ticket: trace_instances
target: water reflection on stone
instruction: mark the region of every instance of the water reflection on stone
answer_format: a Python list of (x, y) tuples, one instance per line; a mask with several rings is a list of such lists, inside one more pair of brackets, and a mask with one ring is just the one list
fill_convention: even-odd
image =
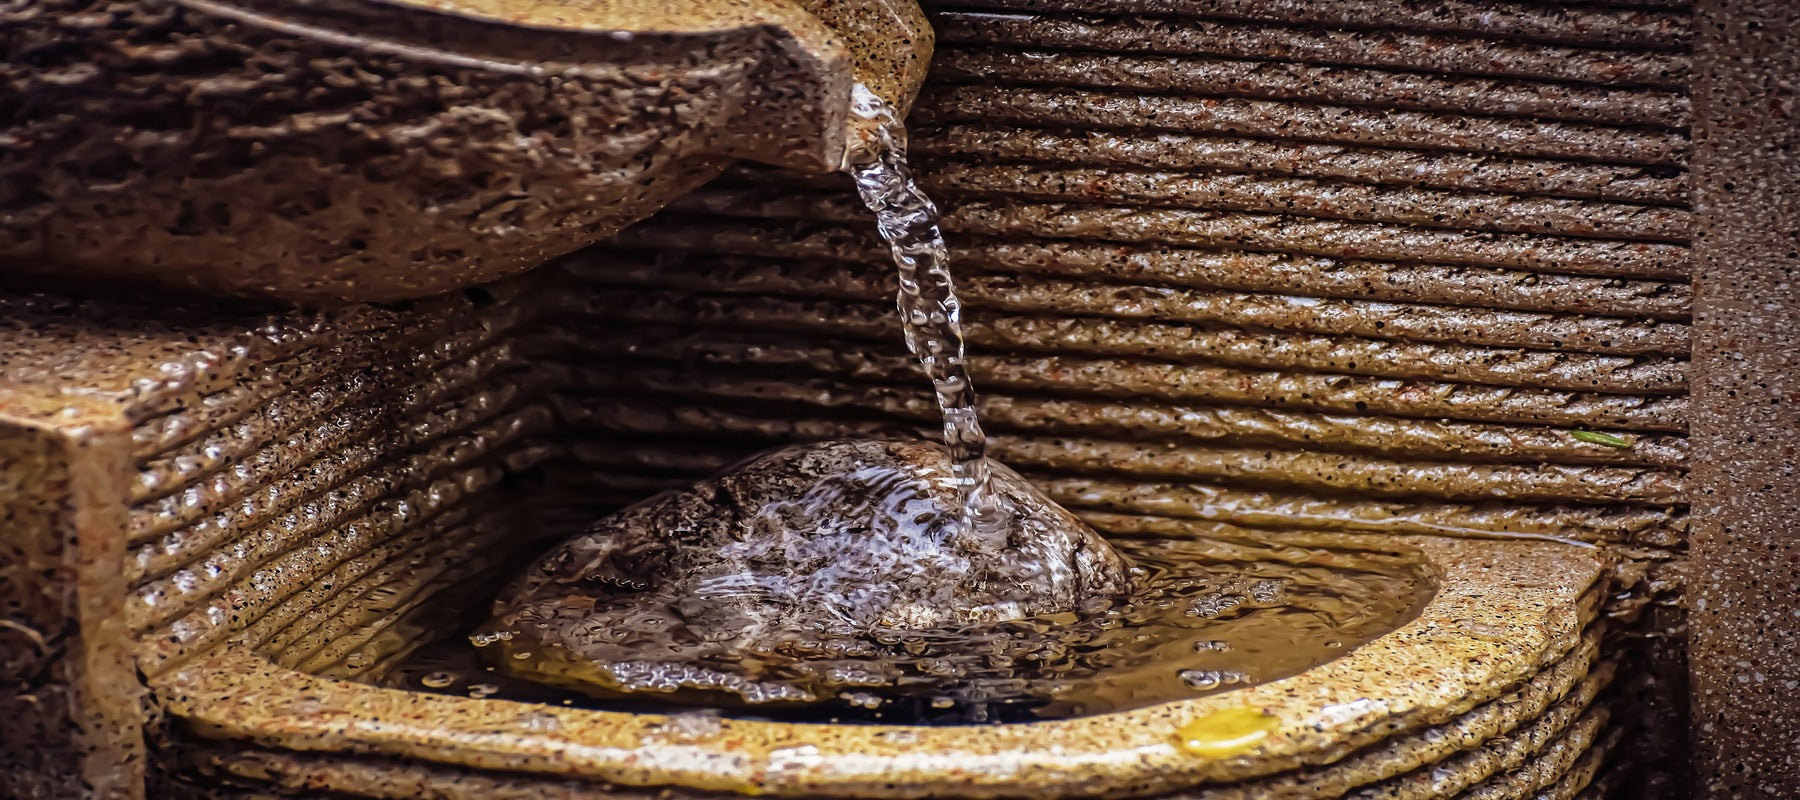
[(1221, 540), (1128, 540), (1115, 543), (1117, 552), (1003, 466), (995, 465), (996, 496), (1015, 522), (1007, 549), (995, 554), (962, 539), (947, 457), (935, 444), (855, 441), (792, 447), (766, 454), (730, 472), (617, 513), (546, 554), (496, 605), (497, 614), (472, 637), (427, 647), (388, 677), (397, 686), (461, 694), (480, 684), (484, 696), (635, 711), (716, 706), (728, 715), (787, 720), (948, 724), (1048, 719), (1107, 712), (1203, 695), (1296, 674), (1395, 628), (1427, 601), (1434, 581), (1411, 555), (1326, 548), (1275, 547)]

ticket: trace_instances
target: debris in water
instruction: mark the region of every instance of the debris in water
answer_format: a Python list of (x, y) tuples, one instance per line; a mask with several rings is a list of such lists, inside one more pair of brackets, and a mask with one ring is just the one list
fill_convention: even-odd
[(451, 685), (455, 682), (455, 676), (448, 672), (439, 671), (426, 674), (420, 680), (420, 684), (426, 687), (435, 689), (445, 688)]

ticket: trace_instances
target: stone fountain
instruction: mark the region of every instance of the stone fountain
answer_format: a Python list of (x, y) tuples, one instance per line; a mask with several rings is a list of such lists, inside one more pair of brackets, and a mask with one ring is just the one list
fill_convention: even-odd
[[(1795, 353), (1793, 75), (1800, 20), (1782, 2), (1603, 0), (1583, 4), (991, 0), (704, 3), (321, 2), (36, 0), (0, 7), (6, 62), (0, 186), (0, 794), (9, 797), (925, 797), (1416, 798), (1789, 797), (1800, 784), (1791, 601)], [(1383, 560), (1431, 587), (1415, 611), (1319, 666), (1188, 699), (1024, 725), (844, 725), (622, 711), (423, 691), (387, 679), (412, 653), (476, 622), (499, 587), (577, 521), (683, 484), (772, 444), (933, 428), (934, 408), (893, 328), (891, 263), (839, 169), (854, 82), (911, 111), (914, 162), (944, 211), (994, 455), (1109, 538), (1193, 541), (1204, 559), (1274, 562), (1342, 552)]]

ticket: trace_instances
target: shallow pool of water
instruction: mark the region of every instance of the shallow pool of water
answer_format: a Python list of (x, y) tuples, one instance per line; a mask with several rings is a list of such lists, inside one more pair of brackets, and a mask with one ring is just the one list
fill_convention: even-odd
[[(714, 707), (719, 696), (638, 695), (609, 697), (546, 686), (506, 675), (486, 662), (463, 634), (421, 648), (382, 678), (385, 685), (423, 691), (630, 712), (692, 712), (777, 721), (896, 724), (975, 724), (1048, 720), (1111, 712), (1201, 696), (1293, 675), (1324, 663), (1399, 627), (1418, 613), (1435, 591), (1435, 582), (1421, 559), (1407, 554), (1321, 547), (1291, 547), (1212, 539), (1119, 541), (1116, 547), (1134, 564), (1134, 591), (1122, 600), (1097, 602), (1080, 611), (981, 626), (847, 640), (831, 657), (832, 671), (841, 681), (819, 703), (786, 706)], [(795, 654), (796, 675), (816, 675), (816, 656)]]

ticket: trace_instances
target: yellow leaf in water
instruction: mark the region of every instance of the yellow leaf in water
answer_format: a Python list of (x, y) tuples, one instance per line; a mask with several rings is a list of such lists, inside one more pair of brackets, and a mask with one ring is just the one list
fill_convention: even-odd
[(1242, 707), (1214, 712), (1186, 723), (1176, 731), (1181, 748), (1192, 754), (1207, 758), (1225, 758), (1249, 752), (1278, 727), (1278, 719), (1254, 708)]

